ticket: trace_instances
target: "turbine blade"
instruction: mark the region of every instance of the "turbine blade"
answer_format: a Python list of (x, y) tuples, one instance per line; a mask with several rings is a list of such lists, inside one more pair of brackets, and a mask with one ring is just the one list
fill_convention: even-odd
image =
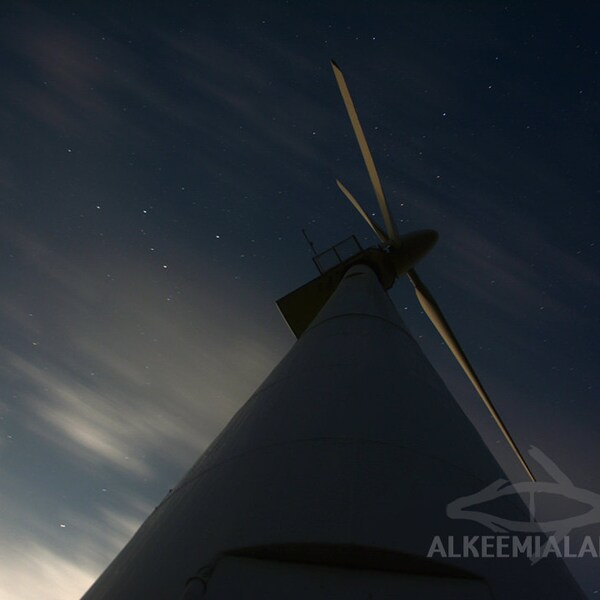
[(364, 210), (357, 200), (351, 193), (340, 181), (336, 179), (336, 182), (339, 188), (346, 197), (349, 200), (371, 228), (382, 243), (390, 243), (390, 240), (382, 230), (371, 218)]
[(355, 134), (379, 205), (380, 210), (382, 214), (388, 238), (394, 240), (398, 237), (387, 201), (386, 201), (380, 180), (368, 145), (348, 88), (341, 70), (337, 64), (332, 60), (331, 62), (334, 74)]
[(535, 481), (535, 477), (515, 443), (491, 401), (453, 333), (436, 301), (429, 290), (419, 277), (414, 269), (410, 269), (407, 274), (414, 287), (418, 299), (423, 309), (451, 351), (471, 382), (523, 467), (532, 481)]

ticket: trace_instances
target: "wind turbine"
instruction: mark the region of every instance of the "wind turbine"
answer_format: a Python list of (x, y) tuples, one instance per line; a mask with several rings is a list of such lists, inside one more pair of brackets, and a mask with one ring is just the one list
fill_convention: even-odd
[[(405, 273), (412, 281), (420, 303), (475, 386), (530, 476), (529, 469), (489, 400), (436, 303), (413, 267), (433, 247), (438, 235), (430, 230), (398, 236), (368, 147), (341, 71), (332, 65), (378, 200), (385, 227), (378, 226), (343, 185), (337, 183), (381, 241), (379, 246), (362, 250), (353, 236), (313, 258), (321, 274), (276, 302), (298, 341), (182, 479), (154, 511), (85, 595), (84, 600), (256, 600), (284, 598), (288, 600), (394, 600), (405, 598), (457, 600), (570, 599), (583, 598), (563, 562), (550, 556), (531, 567), (528, 557), (492, 560), (471, 555), (433, 558), (428, 553), (433, 538), (474, 538), (482, 536), (481, 524), (448, 518), (447, 507), (458, 498), (472, 495), (505, 474), (437, 374), (402, 321), (386, 292)], [(529, 512), (521, 501), (503, 497), (497, 502), (508, 520), (529, 519)]]

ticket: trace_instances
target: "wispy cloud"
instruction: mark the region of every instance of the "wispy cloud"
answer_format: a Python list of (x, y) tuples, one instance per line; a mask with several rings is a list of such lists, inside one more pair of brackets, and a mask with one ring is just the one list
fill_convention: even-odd
[[(0, 534), (3, 539), (11, 537), (11, 544), (0, 547), (0, 596), (7, 599), (32, 600), (42, 598), (50, 600), (76, 600), (87, 590), (106, 565), (124, 546), (153, 508), (138, 497), (130, 496), (120, 500), (118, 509), (114, 507), (101, 507), (95, 511), (80, 512), (64, 511), (63, 521), (39, 523), (39, 515), (30, 515), (31, 529), (16, 533), (7, 529), (7, 523), (0, 524)], [(3, 498), (3, 512), (8, 504), (14, 503), (14, 499)], [(18, 507), (13, 507), (13, 513), (18, 513)]]
[(97, 574), (97, 567), (93, 565), (83, 565), (77, 561), (68, 559), (36, 543), (32, 542), (24, 546), (16, 547), (11, 545), (11, 552), (2, 557), (2, 569), (0, 569), (0, 596), (7, 599), (30, 600), (38, 600), (42, 598), (49, 600), (77, 600), (93, 582)]
[[(236, 332), (214, 317), (230, 319), (221, 304), (197, 291), (190, 291), (200, 302), (195, 306), (180, 294), (166, 297), (162, 287), (170, 288), (168, 280), (155, 287), (150, 277), (139, 273), (145, 266), (120, 263), (112, 272), (109, 282), (100, 263), (81, 266), (33, 238), (11, 235), (21, 259), (34, 264), (39, 276), (35, 290), (26, 290), (30, 294), (44, 294), (48, 311), (54, 314), (55, 323), (48, 323), (43, 314), (31, 319), (19, 304), (9, 298), (4, 301), (3, 317), (12, 321), (15, 332), (26, 342), (21, 353), (4, 348), (2, 352), (9, 378), (18, 385), (32, 416), (29, 426), (53, 445), (62, 447), (78, 460), (101, 461), (145, 478), (152, 476), (151, 460), (154, 455), (181, 465), (207, 444), (238, 403), (251, 392), (275, 361), (274, 353), (245, 325)], [(239, 314), (235, 298), (231, 298), (230, 312)], [(237, 375), (234, 382), (229, 376), (230, 365), (235, 365)], [(194, 313), (193, 327), (187, 320)]]

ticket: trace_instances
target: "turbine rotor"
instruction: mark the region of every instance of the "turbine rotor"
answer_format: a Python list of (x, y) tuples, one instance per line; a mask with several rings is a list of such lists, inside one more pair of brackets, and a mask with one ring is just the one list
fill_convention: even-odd
[(419, 303), (467, 376), (530, 479), (535, 482), (535, 477), (498, 413), (475, 371), (471, 365), (431, 292), (416, 272), (413, 266), (432, 249), (438, 238), (437, 232), (432, 230), (415, 231), (401, 236), (397, 233), (378, 173), (356, 110), (343, 74), (339, 66), (332, 60), (331, 65), (373, 187), (385, 227), (380, 227), (345, 186), (340, 181), (336, 180), (338, 187), (367, 223), (389, 254), (397, 277), (407, 275), (413, 286)]

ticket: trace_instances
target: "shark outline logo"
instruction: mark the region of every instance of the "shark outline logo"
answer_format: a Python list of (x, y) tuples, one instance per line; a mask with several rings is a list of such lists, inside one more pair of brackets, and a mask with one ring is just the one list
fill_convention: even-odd
[[(529, 481), (512, 484), (507, 479), (499, 479), (476, 493), (458, 498), (447, 505), (446, 515), (452, 519), (463, 519), (476, 521), (496, 533), (518, 532), (523, 533), (543, 533), (554, 538), (555, 543), (559, 543), (573, 530), (600, 522), (600, 494), (576, 486), (549, 457), (536, 447), (531, 446), (528, 453), (546, 472), (554, 480), (549, 482)], [(563, 496), (589, 506), (589, 510), (571, 517), (543, 522), (537, 521), (535, 517), (535, 493), (545, 493)], [(530, 516), (530, 521), (518, 521), (475, 510), (468, 510), (479, 504), (515, 494), (521, 497), (530, 496), (528, 505)], [(534, 557), (532, 563), (536, 562), (541, 557)]]

